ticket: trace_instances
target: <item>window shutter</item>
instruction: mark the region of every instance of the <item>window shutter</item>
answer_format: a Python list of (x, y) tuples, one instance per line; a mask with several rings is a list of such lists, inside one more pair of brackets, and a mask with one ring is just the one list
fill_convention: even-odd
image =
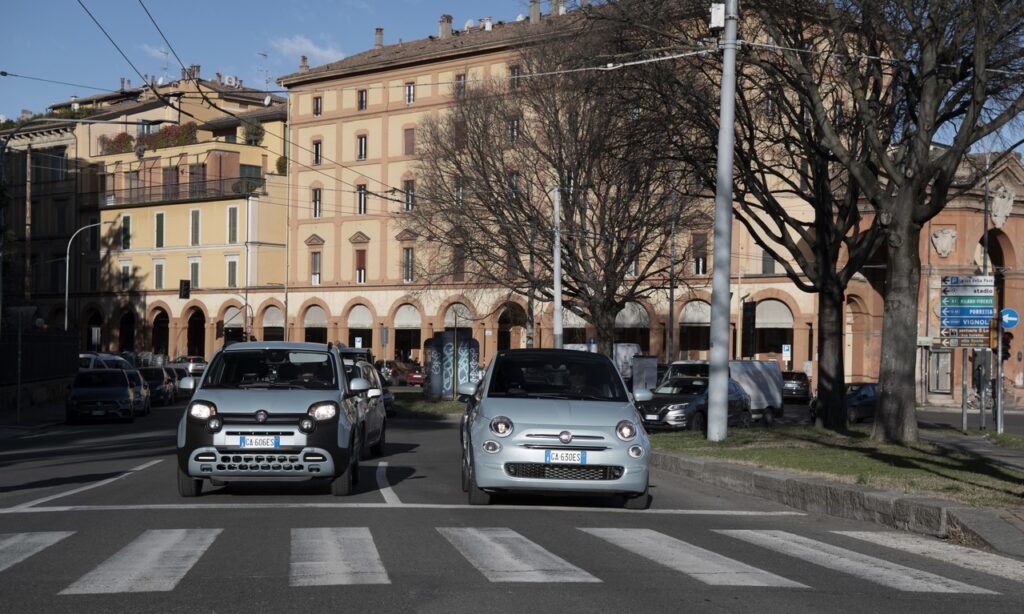
[(164, 247), (164, 213), (157, 213), (155, 216), (155, 226), (156, 230), (155, 243), (155, 247), (160, 248)]
[(356, 269), (366, 269), (366, 250), (361, 249), (356, 251)]
[(415, 128), (408, 128), (404, 130), (404, 151), (405, 155), (415, 155)]

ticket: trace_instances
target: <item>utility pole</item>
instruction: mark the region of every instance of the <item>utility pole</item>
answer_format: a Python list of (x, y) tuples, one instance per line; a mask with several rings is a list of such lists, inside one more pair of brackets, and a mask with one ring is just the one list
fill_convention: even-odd
[(728, 355), (729, 335), (732, 224), (733, 220), (732, 201), (733, 183), (732, 178), (735, 116), (736, 44), (738, 13), (738, 0), (727, 0), (725, 7), (725, 25), (724, 38), (720, 43), (723, 53), (723, 68), (720, 98), (720, 127), (718, 145), (714, 242), (712, 297), (708, 426), (707, 438), (712, 441), (723, 441), (727, 434), (727, 416), (729, 372)]
[[(991, 367), (991, 349), (977, 350), (976, 359), (981, 361), (982, 371), (979, 394), (980, 398), (980, 430), (986, 430), (986, 409), (989, 387)], [(983, 210), (983, 251), (982, 274), (988, 276), (989, 240), (988, 232), (989, 210), (989, 182), (990, 162), (989, 153), (986, 151), (985, 162)], [(998, 301), (995, 301), (995, 306), (998, 316)]]
[(560, 350), (563, 346), (563, 316), (561, 282), (560, 210), (560, 187), (556, 186), (554, 190), (553, 207), (553, 231), (554, 235), (553, 248), (553, 297), (554, 301), (553, 316), (553, 347)]
[(674, 321), (675, 293), (675, 282), (676, 238), (675, 230), (676, 226), (676, 215), (677, 211), (676, 202), (677, 194), (673, 192), (673, 213), (671, 223), (670, 236), (669, 301), (668, 320), (667, 343), (666, 342), (667, 350), (666, 362), (670, 364), (673, 362), (674, 339), (675, 327)]
[(32, 278), (31, 255), (32, 250), (31, 245), (32, 231), (31, 233), (32, 217), (31, 196), (32, 174), (32, 150), (30, 144), (26, 146), (26, 173), (25, 196), (25, 213), (24, 276), (23, 280), (24, 288), (24, 297), (26, 300), (30, 299), (32, 290), (31, 283)]

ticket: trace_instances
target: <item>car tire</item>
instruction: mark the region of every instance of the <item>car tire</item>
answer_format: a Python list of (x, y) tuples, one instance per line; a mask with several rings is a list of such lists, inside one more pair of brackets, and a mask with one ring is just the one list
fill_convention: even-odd
[(703, 412), (699, 411), (696, 411), (693, 416), (690, 422), (690, 430), (700, 432), (706, 431), (706, 418)]
[(177, 483), (179, 495), (186, 498), (196, 497), (201, 493), (203, 480), (193, 478), (185, 472), (179, 466), (177, 477)]
[(644, 510), (649, 508), (651, 503), (651, 499), (648, 486), (642, 493), (635, 495), (625, 495), (623, 498), (623, 508), (630, 510)]
[(355, 475), (358, 470), (358, 464), (354, 462), (354, 458), (351, 458), (344, 472), (334, 478), (331, 483), (331, 492), (333, 496), (348, 496), (354, 493), (355, 479)]
[(469, 473), (468, 464), (466, 460), (465, 455), (463, 455), (461, 466), (461, 487), (463, 492), (468, 494), (470, 487), (470, 477)]
[(769, 427), (773, 425), (775, 421), (774, 409), (771, 407), (766, 407), (763, 412), (762, 418), (762, 422), (764, 426)]
[(470, 481), (468, 491), (468, 504), (474, 506), (486, 506), (490, 504), (491, 500), (491, 495), (478, 487), (471, 467), (469, 471), (470, 477)]
[(856, 412), (853, 408), (849, 408), (847, 417), (848, 423), (852, 425), (857, 423), (859, 421)]
[(381, 430), (377, 442), (370, 447), (371, 454), (375, 457), (383, 456), (386, 445), (386, 428), (387, 424), (385, 420), (381, 424)]
[(743, 428), (750, 428), (753, 424), (753, 419), (751, 414), (749, 410), (745, 409), (740, 412), (738, 427)]

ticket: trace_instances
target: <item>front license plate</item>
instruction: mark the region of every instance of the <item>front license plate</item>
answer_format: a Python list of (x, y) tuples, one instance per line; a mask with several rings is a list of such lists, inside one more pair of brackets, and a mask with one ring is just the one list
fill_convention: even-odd
[(243, 448), (280, 448), (280, 436), (241, 436), (240, 438), (239, 446)]
[(107, 413), (103, 410), (94, 410), (90, 413), (95, 416), (103, 416)]
[(645, 415), (645, 420), (652, 421), (658, 421), (659, 419), (659, 415), (657, 414), (649, 414)]
[(545, 464), (586, 464), (586, 451), (572, 450), (545, 450)]

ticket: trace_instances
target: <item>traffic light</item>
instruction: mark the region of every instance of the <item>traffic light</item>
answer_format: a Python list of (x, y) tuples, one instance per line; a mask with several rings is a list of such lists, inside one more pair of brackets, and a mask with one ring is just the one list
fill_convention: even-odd
[(1001, 360), (1005, 362), (1010, 358), (1011, 354), (1011, 345), (1013, 338), (1013, 333), (1004, 331), (1002, 334), (1002, 345)]
[(179, 299), (190, 299), (190, 280), (185, 279), (179, 281)]
[(993, 319), (989, 321), (989, 348), (994, 350), (998, 347), (999, 339), (999, 319)]

